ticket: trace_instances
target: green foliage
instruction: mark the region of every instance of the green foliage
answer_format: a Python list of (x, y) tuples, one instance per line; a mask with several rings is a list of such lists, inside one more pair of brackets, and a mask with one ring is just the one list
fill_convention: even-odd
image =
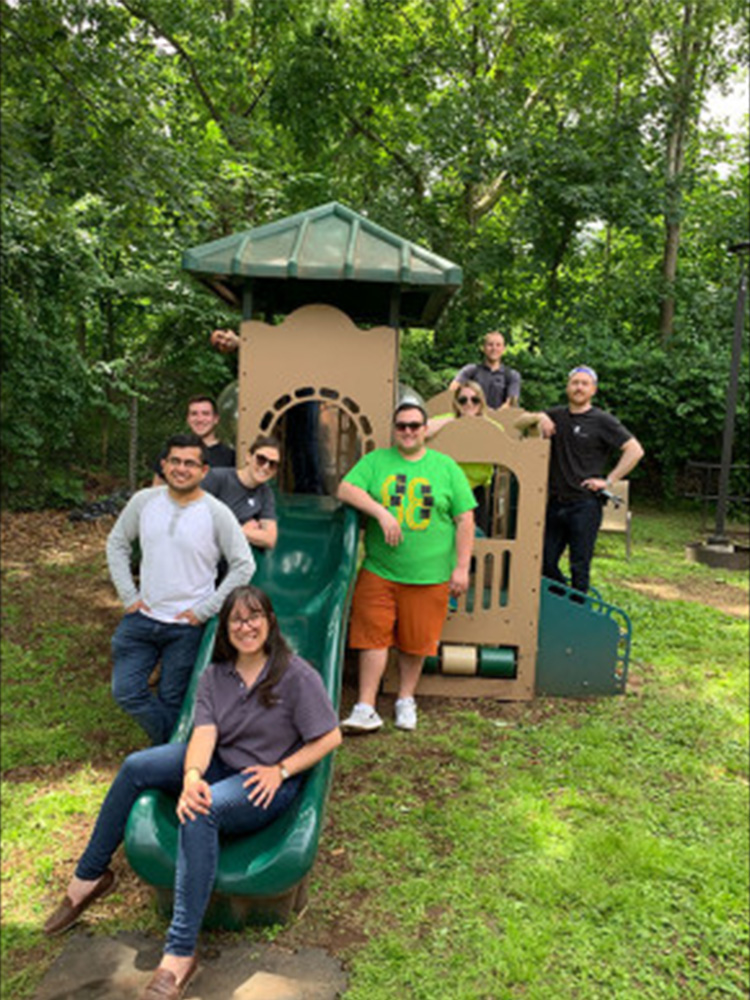
[[(430, 339), (405, 335), (401, 378), (429, 394), (474, 353), (479, 335), (498, 326), (510, 335), (527, 405), (559, 400), (564, 364), (585, 354), (604, 372), (607, 392), (647, 447), (655, 489), (670, 490), (686, 459), (718, 459), (737, 270), (725, 247), (747, 238), (748, 180), (743, 141), (699, 113), (710, 85), (725, 85), (749, 56), (738, 0), (606, 5), (597, 0), (497, 3), (424, 0), (237, 0), (224, 4), (81, 0), (3, 0), (3, 194), (4, 502), (19, 505), (71, 502), (80, 493), (85, 468), (126, 474), (132, 399), (140, 401), (138, 476), (144, 476), (162, 437), (181, 423), (185, 399), (195, 390), (217, 393), (234, 375), (234, 364), (207, 349), (209, 330), (238, 319), (179, 273), (183, 249), (336, 198), (463, 266), (466, 281)], [(679, 221), (680, 249), (676, 280), (664, 276), (665, 223)], [(664, 303), (675, 300), (672, 336), (661, 330)], [(737, 437), (748, 428), (748, 402), (742, 394)]]

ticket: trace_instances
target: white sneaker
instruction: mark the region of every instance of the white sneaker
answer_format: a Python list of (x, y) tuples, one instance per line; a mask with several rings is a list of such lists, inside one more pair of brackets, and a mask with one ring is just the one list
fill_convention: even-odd
[(415, 699), (411, 697), (397, 699), (395, 703), (395, 726), (400, 729), (412, 731), (416, 729), (417, 725), (417, 711)]
[(377, 730), (383, 725), (383, 721), (374, 708), (364, 703), (357, 703), (354, 706), (348, 718), (340, 723), (341, 729), (345, 732), (357, 733), (370, 732)]

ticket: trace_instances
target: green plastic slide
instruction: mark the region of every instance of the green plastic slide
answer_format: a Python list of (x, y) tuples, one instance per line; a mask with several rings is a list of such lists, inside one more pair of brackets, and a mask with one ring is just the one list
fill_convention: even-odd
[[(284, 635), (292, 647), (319, 670), (335, 709), (339, 711), (346, 628), (357, 562), (358, 520), (355, 511), (326, 496), (278, 496), (279, 542), (272, 552), (260, 552), (254, 582), (270, 595)], [(312, 769), (295, 804), (270, 826), (251, 836), (223, 841), (214, 892), (204, 926), (237, 928), (248, 922), (282, 921), (305, 903), (307, 878), (315, 859), (332, 772), (331, 755)], [(155, 888), (160, 908), (167, 914), (171, 909), (178, 835), (175, 801), (160, 791), (142, 794), (131, 811), (126, 830), (125, 851), (135, 873)], [(214, 618), (207, 627), (182, 710), (172, 741), (187, 741), (192, 728), (195, 694), (199, 677), (210, 662), (217, 622)]]

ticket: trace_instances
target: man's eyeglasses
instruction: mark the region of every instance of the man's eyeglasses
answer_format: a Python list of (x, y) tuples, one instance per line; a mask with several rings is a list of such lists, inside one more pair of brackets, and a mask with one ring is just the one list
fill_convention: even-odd
[(400, 432), (410, 431), (415, 432), (424, 426), (424, 422), (418, 422), (414, 421), (410, 422), (402, 421), (396, 421), (394, 424), (395, 429)]
[(271, 458), (258, 452), (254, 457), (261, 468), (268, 466), (269, 470), (273, 471), (277, 469), (279, 465), (279, 460)]
[(480, 403), (479, 397), (463, 395), (459, 396), (457, 400), (460, 405), (465, 405), (469, 403), (476, 404)]
[(197, 470), (203, 468), (203, 463), (190, 459), (185, 460), (171, 456), (166, 459), (168, 465), (169, 465), (173, 468), (178, 468), (182, 466), (189, 470)]
[(266, 617), (265, 612), (258, 610), (248, 612), (246, 617), (230, 617), (228, 623), (230, 628), (234, 630), (239, 630), (244, 627), (256, 626), (260, 621)]

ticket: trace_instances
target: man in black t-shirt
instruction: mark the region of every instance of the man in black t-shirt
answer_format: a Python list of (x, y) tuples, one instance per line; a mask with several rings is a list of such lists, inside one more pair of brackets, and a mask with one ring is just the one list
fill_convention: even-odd
[[(542, 575), (563, 583), (567, 582), (557, 564), (568, 545), (572, 587), (584, 593), (588, 590), (590, 567), (597, 535), (601, 523), (603, 500), (601, 491), (610, 490), (616, 482), (626, 477), (643, 456), (644, 451), (637, 439), (612, 415), (592, 405), (598, 382), (596, 371), (582, 364), (569, 373), (567, 387), (568, 405), (551, 408), (536, 415), (542, 435), (551, 442)], [(618, 450), (621, 455), (607, 476), (604, 470), (611, 453)]]
[[(205, 447), (207, 462), (211, 468), (234, 467), (236, 462), (235, 449), (220, 441), (215, 432), (220, 419), (216, 402), (211, 396), (199, 395), (191, 398), (188, 402), (186, 422), (191, 431), (201, 439)], [(163, 448), (153, 465), (153, 486), (164, 485), (165, 481), (162, 472), (162, 461), (166, 456), (166, 452)]]

